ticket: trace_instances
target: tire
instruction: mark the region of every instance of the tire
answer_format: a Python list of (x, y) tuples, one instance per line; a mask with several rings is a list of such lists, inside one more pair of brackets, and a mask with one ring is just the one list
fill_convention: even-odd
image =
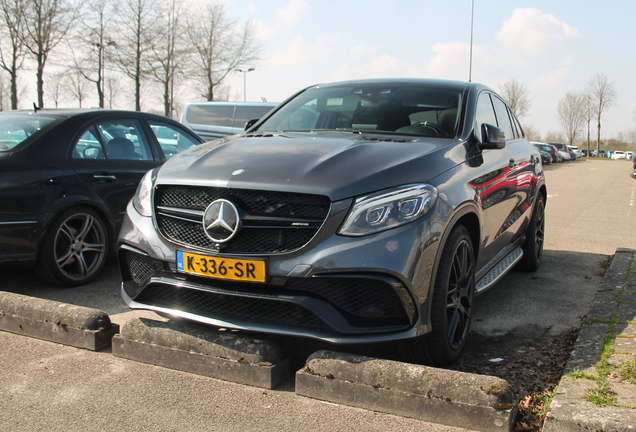
[(532, 272), (536, 271), (540, 266), (543, 254), (545, 230), (545, 199), (540, 192), (536, 199), (535, 206), (531, 220), (526, 232), (526, 239), (522, 247), (524, 255), (515, 268), (522, 271)]
[(410, 361), (432, 365), (445, 365), (454, 363), (463, 353), (470, 329), (472, 317), (475, 283), (474, 279), (475, 267), (473, 248), (468, 230), (462, 224), (454, 227), (444, 247), (436, 273), (435, 284), (432, 297), (431, 314), (431, 332), (425, 336), (403, 343), (403, 353)]
[(109, 249), (108, 230), (102, 218), (94, 211), (86, 207), (75, 207), (62, 212), (51, 225), (44, 237), (39, 250), (36, 266), (36, 273), (44, 282), (61, 286), (78, 286), (88, 283), (98, 275), (106, 264)]

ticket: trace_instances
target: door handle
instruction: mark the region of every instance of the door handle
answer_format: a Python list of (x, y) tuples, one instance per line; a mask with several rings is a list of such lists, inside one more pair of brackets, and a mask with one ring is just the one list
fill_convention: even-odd
[(103, 180), (112, 181), (116, 180), (116, 176), (115, 175), (103, 174), (94, 174), (94, 178), (98, 180)]

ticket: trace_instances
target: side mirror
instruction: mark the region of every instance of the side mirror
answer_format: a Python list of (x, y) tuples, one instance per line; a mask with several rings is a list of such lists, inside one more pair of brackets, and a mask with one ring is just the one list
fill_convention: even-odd
[(503, 130), (493, 125), (485, 123), (481, 125), (481, 133), (482, 141), (479, 145), (479, 148), (483, 150), (486, 149), (503, 149), (506, 143), (505, 134)]
[(256, 123), (261, 119), (252, 119), (248, 121), (247, 122), (245, 125), (244, 130), (248, 130), (249, 129)]
[(85, 148), (83, 153), (85, 159), (98, 159), (100, 155), (100, 149), (99, 149), (95, 147), (88, 147), (86, 148)]

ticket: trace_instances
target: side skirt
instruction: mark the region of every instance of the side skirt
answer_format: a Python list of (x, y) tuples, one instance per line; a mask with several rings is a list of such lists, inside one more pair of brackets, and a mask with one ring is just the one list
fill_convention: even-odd
[(475, 285), (475, 290), (477, 294), (481, 294), (494, 285), (509, 271), (518, 263), (523, 256), (523, 252), (521, 247), (517, 247), (500, 261), (487, 273), (477, 281)]

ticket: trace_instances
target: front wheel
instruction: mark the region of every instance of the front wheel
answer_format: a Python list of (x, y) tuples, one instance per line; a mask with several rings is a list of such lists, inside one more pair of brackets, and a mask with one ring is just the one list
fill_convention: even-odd
[(108, 236), (107, 229), (103, 220), (95, 211), (85, 207), (77, 207), (65, 211), (58, 216), (45, 235), (41, 244), (36, 265), (36, 272), (43, 281), (56, 285), (67, 286), (78, 286), (89, 282), (95, 278), (105, 265), (108, 252)]
[(470, 329), (473, 311), (475, 262), (472, 242), (467, 229), (461, 225), (457, 225), (452, 231), (444, 247), (436, 274), (431, 307), (431, 332), (427, 335), (412, 341), (407, 341), (403, 347), (403, 352), (408, 359), (417, 363), (424, 363), (432, 365), (444, 365), (454, 363), (463, 353)]

